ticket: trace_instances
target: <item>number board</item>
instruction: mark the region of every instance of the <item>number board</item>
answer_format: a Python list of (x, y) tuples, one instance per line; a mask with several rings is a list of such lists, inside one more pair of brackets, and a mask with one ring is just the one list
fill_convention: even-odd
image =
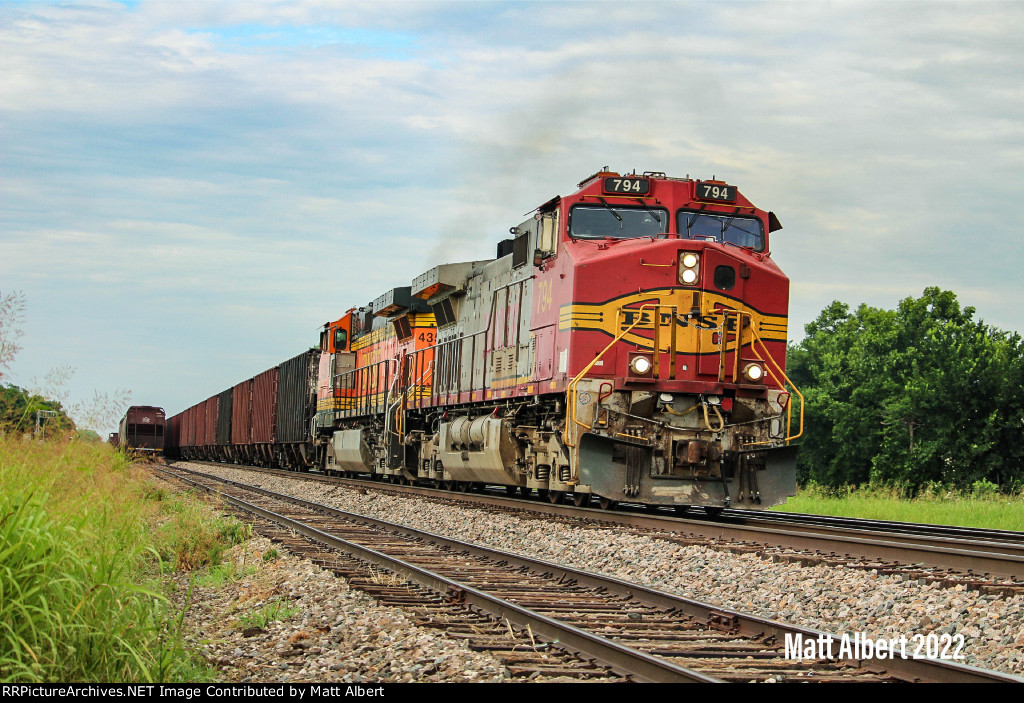
[(697, 199), (727, 202), (735, 202), (737, 195), (737, 187), (723, 184), (697, 182), (695, 196)]
[(605, 177), (603, 184), (603, 189), (605, 193), (609, 193), (639, 195), (646, 195), (650, 193), (650, 180), (645, 178), (613, 177)]

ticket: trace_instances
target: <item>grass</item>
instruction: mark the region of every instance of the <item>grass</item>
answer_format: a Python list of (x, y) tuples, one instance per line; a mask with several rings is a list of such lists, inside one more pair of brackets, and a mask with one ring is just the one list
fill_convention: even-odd
[(279, 601), (274, 601), (251, 613), (244, 614), (239, 617), (240, 622), (246, 627), (257, 627), (263, 630), (270, 623), (289, 619), (300, 612), (299, 608), (288, 606)]
[(211, 514), (205, 504), (195, 498), (194, 493), (179, 494), (161, 494), (161, 511), (165, 518), (156, 530), (157, 546), (161, 560), (171, 565), (172, 569), (189, 571), (208, 566), (220, 565), (224, 553), (230, 546), (241, 543), (251, 535), (251, 529), (249, 525)]
[(149, 483), (130, 461), (106, 444), (81, 442), (34, 442), (0, 435), (0, 679), (3, 683), (200, 681), (212, 679), (211, 673), (188, 653), (180, 633), (181, 616), (170, 606), (161, 574), (171, 568), (186, 569), (218, 562), (220, 553), (247, 534), (245, 526), (213, 517), (209, 509), (170, 495)]
[(201, 586), (212, 589), (219, 589), (245, 578), (249, 577), (256, 573), (255, 565), (246, 566), (241, 568), (231, 563), (220, 563), (209, 567), (195, 577), (193, 582), (197, 586)]
[(980, 482), (971, 491), (958, 491), (940, 486), (926, 486), (912, 498), (906, 497), (907, 490), (897, 487), (872, 485), (831, 489), (813, 484), (799, 489), (796, 497), (790, 499), (785, 505), (772, 509), (777, 511), (896, 521), (1024, 531), (1024, 495), (1000, 495), (991, 484)]

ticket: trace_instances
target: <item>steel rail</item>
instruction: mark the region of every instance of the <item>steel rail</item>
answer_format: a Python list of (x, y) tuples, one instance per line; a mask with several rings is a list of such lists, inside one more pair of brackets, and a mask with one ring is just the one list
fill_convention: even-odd
[[(399, 575), (403, 578), (447, 597), (450, 601), (482, 610), (520, 627), (529, 627), (533, 633), (581, 653), (621, 675), (633, 677), (639, 681), (657, 683), (723, 683), (718, 679), (680, 666), (551, 618), (405, 561), (324, 532), (293, 519), (229, 495), (214, 488), (176, 477), (187, 481), (215, 495), (241, 510), (257, 515), (290, 529), (303, 536), (352, 555)], [(228, 483), (280, 499), (285, 498), (300, 505), (347, 516), (341, 511), (234, 482)], [(354, 515), (361, 520), (367, 520), (364, 516)]]
[[(727, 623), (742, 635), (770, 637), (783, 642), (787, 636), (832, 643), (832, 651), (837, 651), (843, 638), (820, 630), (792, 625), (679, 596), (611, 577), (593, 573), (542, 560), (483, 547), (375, 518), (353, 513), (200, 472), (191, 472), (208, 478), (277, 499), (282, 499), (316, 512), (349, 519), (353, 518), (384, 530), (474, 555), (555, 576), (562, 582), (571, 580), (578, 585), (599, 589), (655, 607), (679, 612), (698, 619)], [(897, 675), (913, 681), (976, 683), (987, 682), (1024, 683), (1023, 677), (937, 659), (875, 657), (842, 660), (875, 673)], [(414, 566), (400, 560), (393, 560), (414, 571), (408, 575), (423, 571), (447, 586), (482, 595), (510, 606), (518, 617), (520, 607)], [(621, 671), (614, 659), (604, 659), (605, 649), (596, 654), (555, 635), (553, 638), (586, 652), (614, 670)], [(567, 627), (586, 635), (590, 634), (546, 617), (534, 615), (546, 621), (544, 627)], [(676, 668), (714, 681), (718, 680), (681, 667)], [(203, 487), (224, 496), (233, 503), (237, 500), (211, 488)], [(612, 642), (617, 649), (638, 651)], [(325, 534), (314, 528), (303, 527), (317, 535)], [(531, 624), (541, 635), (553, 637), (546, 632)], [(378, 554), (373, 550), (355, 545), (359, 549)], [(446, 591), (415, 581), (442, 593)], [(388, 561), (394, 559), (385, 555), (379, 555)], [(483, 602), (473, 604), (486, 609)], [(346, 540), (331, 538), (347, 544)]]
[(846, 528), (854, 530), (905, 534), (989, 542), (1002, 545), (1009, 549), (1018, 546), (1024, 551), (1024, 532), (1005, 530), (925, 523), (913, 523), (896, 521), (784, 512), (725, 509), (719, 519), (759, 522), (779, 522), (806, 523), (818, 527)]
[[(515, 509), (561, 517), (594, 519), (607, 524), (670, 532), (716, 541), (733, 541), (867, 559), (875, 559), (1024, 581), (1024, 552), (1017, 544), (988, 540), (979, 541), (956, 538), (811, 525), (779, 525), (738, 524), (721, 519), (711, 520), (574, 507), (521, 499), (481, 494), (458, 493), (430, 487), (387, 484), (359, 479), (344, 479), (345, 484), (412, 495), (425, 494), (468, 503)], [(266, 470), (287, 477), (335, 482), (341, 479), (316, 474)], [(265, 471), (257, 466), (251, 470)]]

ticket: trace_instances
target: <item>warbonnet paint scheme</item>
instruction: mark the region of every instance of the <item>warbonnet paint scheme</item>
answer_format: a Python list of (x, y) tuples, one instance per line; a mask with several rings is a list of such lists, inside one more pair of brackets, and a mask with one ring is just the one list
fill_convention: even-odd
[[(569, 494), (579, 506), (596, 497), (605, 508), (621, 500), (655, 505), (764, 508), (781, 503), (795, 491), (795, 440), (802, 422), (802, 402), (785, 375), (789, 281), (769, 256), (769, 235), (782, 228), (774, 214), (755, 207), (732, 185), (653, 173), (620, 175), (605, 169), (582, 181), (574, 195), (550, 199), (499, 244), (496, 259), (440, 265), (325, 324), (318, 350), (310, 351), (308, 365), (289, 361), (277, 368), (282, 379), (287, 375), (288, 437), (272, 437), (259, 452), (221, 451), (220, 455), (333, 473), (372, 474), (463, 489), (486, 484), (507, 486), (509, 493), (536, 491), (556, 503)], [(216, 435), (239, 447), (239, 423), (255, 424), (238, 413), (253, 403), (234, 387), (231, 431), (215, 421)], [(179, 441), (182, 455), (218, 453)]]

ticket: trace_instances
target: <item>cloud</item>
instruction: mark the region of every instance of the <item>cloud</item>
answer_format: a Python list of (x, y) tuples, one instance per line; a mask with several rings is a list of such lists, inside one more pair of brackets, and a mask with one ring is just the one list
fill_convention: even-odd
[[(1022, 6), (1015, 3), (533, 3), (178, 2), (9, 3), (0, 7), (0, 126), (6, 136), (0, 166), (0, 276), (27, 294), (36, 316), (21, 360), (26, 375), (40, 376), (67, 352), (47, 343), (56, 327), (74, 336), (78, 379), (106, 389), (128, 384), (151, 389), (171, 411), (238, 380), (237, 360), (268, 365), (314, 342), (316, 326), (441, 262), (491, 257), (496, 242), (536, 207), (603, 166), (726, 179), (783, 220), (772, 253), (793, 280), (792, 329), (799, 329), (833, 298), (893, 302), (939, 283), (978, 300), (979, 315), (1015, 330), (1024, 327), (1015, 262), (1023, 253), (1012, 207), (1022, 187)], [(146, 359), (163, 355), (163, 379), (151, 380), (129, 354), (113, 366), (109, 344), (130, 349), (142, 329)]]

